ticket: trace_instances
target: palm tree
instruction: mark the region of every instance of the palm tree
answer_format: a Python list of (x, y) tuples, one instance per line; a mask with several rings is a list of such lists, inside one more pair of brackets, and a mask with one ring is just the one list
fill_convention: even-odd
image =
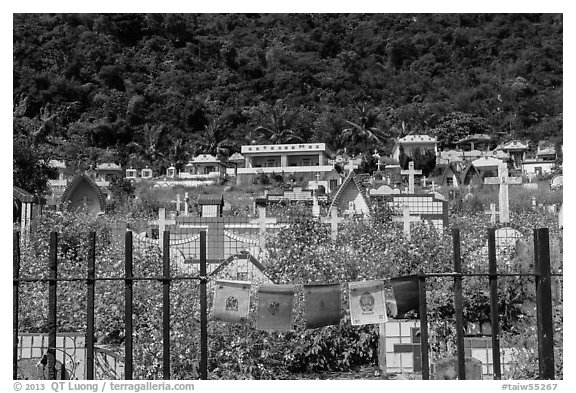
[(220, 158), (224, 157), (228, 157), (231, 149), (234, 145), (233, 141), (226, 136), (227, 130), (223, 122), (220, 117), (212, 117), (208, 125), (206, 125), (203, 131), (199, 136), (198, 149), (205, 153), (214, 155)]
[(143, 132), (143, 137), (144, 141), (142, 143), (130, 142), (127, 147), (135, 149), (138, 154), (152, 165), (153, 165), (158, 161), (165, 158), (165, 155), (159, 149), (162, 139), (166, 133), (166, 127), (163, 125), (158, 125), (150, 126), (149, 124), (145, 124), (142, 130)]
[(386, 136), (383, 129), (376, 127), (379, 114), (378, 109), (367, 109), (365, 105), (355, 108), (359, 111), (360, 117), (360, 121), (356, 123), (348, 120), (344, 120), (350, 127), (343, 129), (340, 136), (343, 141), (348, 142), (355, 146), (362, 145), (362, 152), (369, 152), (374, 146), (383, 144)]
[(287, 106), (283, 104), (282, 100), (278, 100), (273, 107), (268, 105), (259, 109), (261, 116), (260, 121), (264, 124), (257, 126), (254, 130), (260, 137), (260, 139), (266, 139), (272, 144), (295, 143), (303, 142), (303, 139), (294, 128), (299, 119), (300, 112), (296, 110), (289, 110)]

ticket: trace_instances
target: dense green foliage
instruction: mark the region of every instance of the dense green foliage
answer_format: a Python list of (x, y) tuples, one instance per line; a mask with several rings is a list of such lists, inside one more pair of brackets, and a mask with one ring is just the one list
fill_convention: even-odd
[(414, 15), (392, 14), (216, 14), (104, 14), (15, 14), (14, 19), (14, 135), (26, 135), (31, 144), (48, 146), (52, 155), (81, 168), (99, 161), (112, 160), (122, 164), (149, 165), (158, 172), (173, 163), (180, 167), (194, 154), (202, 152), (226, 155), (253, 141), (325, 141), (337, 149), (348, 147), (350, 153), (377, 149), (389, 153), (394, 137), (409, 132), (436, 134), (444, 146), (469, 133), (485, 132), (500, 136), (562, 141), (562, 45), (563, 23), (561, 14), (476, 14)]
[[(309, 216), (304, 218), (296, 207), (282, 210), (283, 217), (294, 215), (291, 225), (268, 237), (266, 271), (275, 282), (296, 284), (294, 329), (288, 332), (262, 331), (255, 329), (256, 301), (252, 300), (249, 320), (246, 325), (209, 321), (209, 375), (211, 379), (282, 379), (298, 373), (351, 370), (377, 362), (377, 325), (351, 326), (348, 310), (347, 282), (390, 277), (418, 272), (450, 272), (452, 268), (452, 239), (449, 227), (441, 237), (425, 225), (414, 225), (411, 241), (404, 237), (401, 224), (390, 222), (388, 211), (378, 209), (370, 220), (349, 220), (341, 224), (336, 242), (331, 240), (329, 230)], [(92, 217), (83, 213), (46, 213), (38, 223), (32, 240), (22, 251), (22, 277), (46, 276), (49, 232), (54, 230), (60, 233), (59, 276), (86, 275), (87, 231), (97, 231), (97, 276), (121, 277), (124, 271), (122, 249), (115, 244), (109, 230), (116, 219), (128, 220), (135, 229), (141, 220), (137, 215)], [(499, 309), (503, 331), (502, 346), (513, 348), (515, 363), (505, 376), (516, 379), (534, 378), (537, 373), (534, 301), (535, 291), (532, 279), (527, 277), (509, 277), (498, 281)], [(193, 282), (174, 282), (171, 291), (171, 340), (172, 378), (197, 379), (199, 351), (199, 287)], [(161, 284), (157, 282), (139, 282), (134, 285), (135, 377), (149, 379), (162, 378), (161, 311)], [(498, 255), (499, 270), (503, 272), (530, 272), (534, 269), (531, 240), (533, 228), (548, 227), (550, 231), (553, 271), (562, 272), (561, 239), (555, 215), (541, 211), (513, 209), (511, 218), (526, 239), (514, 250), (505, 247)], [(431, 361), (455, 353), (455, 329), (452, 278), (440, 278), (427, 280), (430, 329)], [(123, 283), (115, 281), (98, 282), (96, 286), (96, 345), (114, 344), (122, 354), (124, 303), (122, 299)], [(305, 330), (301, 284), (339, 282), (342, 286), (342, 319), (339, 325)], [(451, 227), (460, 228), (462, 264), (464, 272), (487, 272), (486, 231), (491, 224), (484, 213), (458, 211), (450, 215)], [(58, 283), (58, 331), (85, 331), (85, 283)], [(21, 283), (20, 327), (23, 332), (46, 331), (46, 284)], [(464, 282), (464, 320), (467, 326), (489, 320), (488, 280), (484, 277), (465, 277)], [(134, 275), (161, 275), (161, 257), (158, 250), (141, 245), (134, 250)], [(562, 376), (562, 297), (554, 297), (554, 317), (557, 376)], [(171, 272), (177, 276), (180, 270), (174, 261)], [(257, 282), (252, 287), (255, 300)]]

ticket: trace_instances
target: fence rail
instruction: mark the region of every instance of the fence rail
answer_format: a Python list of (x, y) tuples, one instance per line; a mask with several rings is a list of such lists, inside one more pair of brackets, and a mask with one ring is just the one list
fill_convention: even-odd
[(125, 273), (123, 277), (97, 277), (95, 267), (96, 233), (92, 231), (89, 236), (88, 268), (86, 277), (58, 277), (57, 264), (58, 235), (55, 231), (50, 234), (50, 244), (48, 277), (38, 278), (20, 278), (20, 234), (16, 232), (14, 238), (13, 273), (13, 379), (18, 379), (18, 337), (19, 287), (20, 283), (43, 282), (49, 284), (48, 315), (48, 342), (47, 359), (48, 379), (56, 379), (56, 370), (57, 302), (57, 284), (63, 282), (86, 282), (87, 289), (86, 346), (86, 376), (88, 380), (94, 379), (94, 364), (95, 288), (96, 282), (109, 281), (124, 281), (125, 304), (124, 379), (129, 380), (133, 379), (133, 282), (138, 281), (161, 281), (163, 286), (162, 324), (163, 350), (163, 379), (170, 379), (170, 285), (172, 281), (195, 280), (200, 282), (200, 322), (201, 328), (200, 379), (207, 379), (207, 367), (208, 363), (207, 338), (206, 249), (206, 231), (201, 231), (200, 262), (200, 276), (170, 276), (170, 231), (164, 231), (163, 256), (163, 276), (133, 276), (133, 246), (132, 231), (125, 233)]
[[(88, 267), (86, 277), (58, 277), (58, 235), (55, 231), (50, 234), (48, 277), (33, 278), (20, 276), (20, 234), (16, 232), (14, 238), (13, 267), (13, 379), (18, 378), (18, 337), (19, 287), (21, 283), (39, 282), (48, 283), (48, 378), (56, 379), (57, 292), (58, 284), (64, 282), (85, 282), (87, 294), (86, 337), (86, 379), (94, 379), (95, 348), (94, 344), (95, 308), (95, 287), (97, 282), (108, 281), (124, 281), (125, 313), (124, 317), (125, 331), (124, 347), (125, 351), (124, 378), (130, 381), (133, 377), (133, 284), (137, 281), (158, 281), (162, 283), (162, 297), (163, 379), (170, 379), (170, 286), (173, 281), (198, 280), (200, 289), (200, 350), (199, 379), (208, 379), (207, 284), (207, 231), (200, 231), (199, 262), (199, 276), (171, 275), (170, 264), (170, 231), (164, 231), (162, 276), (134, 276), (133, 271), (133, 244), (132, 231), (125, 233), (124, 277), (96, 276), (96, 232), (89, 233)], [(467, 273), (462, 271), (459, 229), (453, 229), (453, 272), (435, 273), (418, 272), (418, 279), (421, 359), (422, 363), (422, 379), (430, 379), (426, 286), (428, 278), (450, 278), (454, 280), (454, 296), (458, 369), (458, 379), (466, 379), (464, 342), (462, 277), (488, 277), (489, 282), (493, 367), (494, 379), (501, 379), (502, 375), (500, 360), (500, 327), (497, 286), (498, 278), (513, 277), (534, 277), (536, 286), (539, 379), (554, 379), (554, 350), (552, 312), (551, 276), (563, 277), (561, 273), (551, 273), (550, 261), (549, 232), (547, 228), (534, 229), (534, 259), (535, 265), (533, 273), (496, 273), (497, 258), (495, 232), (493, 228), (488, 230), (488, 255), (489, 273)]]

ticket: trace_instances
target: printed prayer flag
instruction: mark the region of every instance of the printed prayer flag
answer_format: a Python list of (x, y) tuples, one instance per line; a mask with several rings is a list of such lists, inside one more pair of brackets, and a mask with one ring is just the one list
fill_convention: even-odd
[(250, 291), (251, 283), (244, 281), (237, 281), (217, 280), (215, 283), (215, 288), (212, 312), (212, 316), (214, 320), (239, 323), (246, 322), (248, 317), (250, 302)]
[(306, 328), (316, 328), (324, 326), (339, 324), (341, 316), (341, 289), (340, 284), (322, 284), (320, 285), (305, 285), (304, 288), (306, 315)]
[(412, 310), (419, 311), (419, 283), (417, 275), (410, 275), (406, 276), (391, 278), (390, 281), (392, 286), (397, 309), (397, 315), (400, 316)]
[(267, 284), (259, 286), (258, 291), (258, 306), (257, 329), (291, 330), (292, 320), (293, 299), (296, 288), (292, 285), (271, 285)]
[(371, 280), (373, 281), (354, 282), (349, 283), (349, 299), (351, 322), (352, 325), (361, 325), (382, 323), (387, 321), (387, 318), (385, 302), (384, 283), (382, 280)]

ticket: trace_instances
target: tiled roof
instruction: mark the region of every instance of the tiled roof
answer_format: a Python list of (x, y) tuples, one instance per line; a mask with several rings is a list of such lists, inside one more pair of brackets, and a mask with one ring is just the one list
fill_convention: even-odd
[(428, 135), (408, 135), (404, 137), (399, 139), (399, 143), (416, 143), (420, 142), (435, 143), (437, 142), (436, 138)]
[(220, 161), (215, 157), (209, 154), (200, 154), (192, 159), (189, 164), (208, 163), (220, 163)]
[(120, 166), (118, 164), (114, 163), (101, 163), (103, 164), (99, 164), (96, 168), (98, 170), (122, 170)]

